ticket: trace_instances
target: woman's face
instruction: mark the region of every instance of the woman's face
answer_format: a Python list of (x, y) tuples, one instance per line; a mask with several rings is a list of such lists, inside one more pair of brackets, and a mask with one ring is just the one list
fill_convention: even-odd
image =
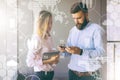
[(48, 23), (48, 27), (47, 32), (49, 33), (51, 31), (52, 25), (52, 17), (50, 17), (50, 19)]

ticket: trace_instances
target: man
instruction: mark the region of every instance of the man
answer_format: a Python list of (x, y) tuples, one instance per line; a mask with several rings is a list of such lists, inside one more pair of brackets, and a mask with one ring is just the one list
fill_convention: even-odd
[(66, 53), (67, 53), (71, 54), (71, 58), (70, 61), (68, 65), (69, 71), (69, 80), (98, 80), (98, 71), (101, 67), (100, 61), (98, 59), (103, 56), (105, 55), (106, 39), (105, 33), (103, 29), (98, 25), (89, 21), (88, 16), (88, 7), (87, 9), (86, 4), (83, 4), (82, 2), (78, 2), (72, 5), (71, 10), (72, 17), (76, 25), (70, 30), (66, 46), (66, 48), (60, 47), (58, 47), (59, 51)]

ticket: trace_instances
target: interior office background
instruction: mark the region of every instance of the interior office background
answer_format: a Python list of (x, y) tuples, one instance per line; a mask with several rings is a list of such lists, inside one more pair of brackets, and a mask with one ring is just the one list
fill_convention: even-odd
[[(0, 49), (0, 80), (11, 80), (16, 78), (17, 77), (17, 73), (21, 73), (23, 76), (27, 77), (32, 74), (33, 74), (33, 70), (32, 68), (28, 68), (25, 61), (26, 60), (27, 50), (27, 41), (31, 36), (33, 31), (34, 23), (36, 22), (34, 22), (38, 15), (39, 11), (44, 9), (52, 12), (53, 16), (53, 28), (51, 33), (53, 37), (55, 44), (55, 48), (62, 41), (66, 42), (68, 35), (70, 29), (75, 25), (71, 15), (70, 12), (70, 8), (74, 2), (81, 1), (81, 0), (33, 0), (0, 0)], [(107, 66), (106, 68), (106, 64), (104, 64), (101, 70), (103, 80), (113, 80), (118, 80), (114, 78), (117, 75), (111, 75), (117, 72), (114, 71), (117, 69), (115, 62), (119, 59), (115, 58), (119, 56), (119, 42), (120, 38), (118, 36), (117, 32), (119, 32), (119, 27), (111, 27), (111, 25), (107, 25), (106, 20), (106, 18), (115, 10), (113, 6), (110, 5), (119, 5), (118, 0), (92, 0), (86, 1), (88, 0), (82, 0), (84, 2), (88, 3), (89, 13), (89, 15), (90, 21), (94, 22), (102, 26), (105, 30), (107, 34), (107, 38), (108, 44), (107, 49), (109, 54), (107, 54), (110, 58), (112, 64), (108, 64), (108, 65), (113, 68), (111, 69)], [(61, 58), (59, 63), (55, 69), (55, 76), (54, 80), (60, 80), (60, 79), (64, 80), (68, 79), (67, 70), (68, 70), (67, 66), (70, 57), (66, 57), (68, 58)], [(115, 11), (115, 14), (113, 17), (117, 18), (116, 17), (117, 13)], [(110, 71), (109, 75), (107, 77), (107, 72), (108, 72)], [(118, 55), (114, 55), (117, 51)], [(116, 49), (115, 45), (117, 45), (118, 46)], [(114, 30), (117, 33), (113, 33)], [(108, 13), (106, 12), (110, 13), (110, 14), (106, 14)], [(115, 21), (114, 18), (113, 21)]]

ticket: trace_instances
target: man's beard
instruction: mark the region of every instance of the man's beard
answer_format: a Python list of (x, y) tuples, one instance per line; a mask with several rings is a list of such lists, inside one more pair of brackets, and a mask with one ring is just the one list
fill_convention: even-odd
[(83, 30), (85, 28), (89, 21), (88, 22), (86, 18), (85, 18), (83, 23), (81, 24), (76, 24), (76, 26), (79, 30)]

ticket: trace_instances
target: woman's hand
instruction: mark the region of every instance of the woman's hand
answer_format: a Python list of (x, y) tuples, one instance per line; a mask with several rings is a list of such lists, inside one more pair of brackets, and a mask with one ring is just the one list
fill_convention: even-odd
[(53, 64), (57, 64), (59, 61), (59, 55), (56, 55), (50, 58), (50, 60), (51, 62), (49, 63)]
[(52, 56), (50, 59), (46, 60), (43, 61), (43, 64), (48, 64), (52, 65), (53, 64), (57, 64), (59, 61), (59, 55), (54, 55), (56, 56)]

